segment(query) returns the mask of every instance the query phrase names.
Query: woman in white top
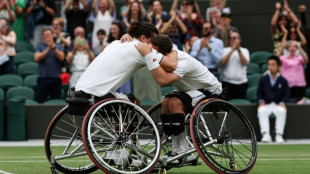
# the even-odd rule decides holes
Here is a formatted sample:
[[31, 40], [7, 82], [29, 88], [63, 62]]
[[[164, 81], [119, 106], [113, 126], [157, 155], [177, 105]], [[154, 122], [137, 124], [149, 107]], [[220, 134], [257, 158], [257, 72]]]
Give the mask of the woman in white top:
[[98, 0], [93, 0], [92, 8], [94, 15], [94, 25], [92, 35], [92, 45], [98, 45], [99, 42], [97, 36], [97, 32], [99, 29], [103, 29], [108, 33], [106, 33], [108, 36], [111, 25], [111, 24], [114, 19], [113, 16], [115, 8], [114, 0], [99, 0], [98, 8], [97, 5]]
[[86, 69], [92, 60], [94, 60], [95, 57], [93, 53], [89, 48], [88, 44], [85, 38], [77, 36], [74, 41], [74, 46], [73, 51], [68, 53], [67, 60], [70, 65], [72, 74], [71, 75], [69, 85], [70, 83], [70, 87], [74, 87], [82, 74]]

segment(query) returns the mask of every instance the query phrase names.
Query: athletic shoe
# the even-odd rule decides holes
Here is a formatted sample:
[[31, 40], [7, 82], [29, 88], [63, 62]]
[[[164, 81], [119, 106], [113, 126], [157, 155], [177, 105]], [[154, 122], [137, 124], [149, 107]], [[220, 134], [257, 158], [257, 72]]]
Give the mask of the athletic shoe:
[[261, 140], [261, 142], [266, 143], [272, 142], [271, 141], [271, 137], [268, 133], [264, 133], [266, 134], [263, 134], [263, 136]]
[[283, 135], [277, 134], [275, 138], [276, 143], [284, 143], [284, 140], [282, 136]]

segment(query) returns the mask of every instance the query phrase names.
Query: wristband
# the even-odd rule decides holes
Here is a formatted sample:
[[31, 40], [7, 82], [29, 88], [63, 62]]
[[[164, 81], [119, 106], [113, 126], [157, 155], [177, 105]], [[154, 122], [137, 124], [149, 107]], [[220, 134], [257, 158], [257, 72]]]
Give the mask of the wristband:
[[156, 59], [156, 53], [152, 52], [148, 54], [145, 56], [147, 66], [149, 70], [150, 71], [158, 67], [159, 66], [160, 66], [157, 60]]

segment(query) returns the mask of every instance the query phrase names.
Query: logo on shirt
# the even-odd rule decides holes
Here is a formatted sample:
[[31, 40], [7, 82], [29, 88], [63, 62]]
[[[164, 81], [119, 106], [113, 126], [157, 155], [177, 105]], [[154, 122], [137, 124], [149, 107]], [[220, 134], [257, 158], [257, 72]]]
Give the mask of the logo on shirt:
[[282, 88], [282, 86], [283, 85], [279, 84], [279, 88]]
[[157, 60], [154, 58], [153, 61], [154, 62]]

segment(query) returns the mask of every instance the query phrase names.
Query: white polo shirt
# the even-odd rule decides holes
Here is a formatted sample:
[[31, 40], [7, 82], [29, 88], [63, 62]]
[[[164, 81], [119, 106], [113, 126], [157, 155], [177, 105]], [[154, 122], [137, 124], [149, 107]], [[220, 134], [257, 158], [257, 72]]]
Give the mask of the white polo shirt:
[[[133, 42], [128, 42], [122, 43], [119, 41], [115, 41], [108, 45], [101, 54], [100, 54], [95, 58], [82, 75], [78, 81], [75, 87], [75, 91], [81, 90], [86, 93], [91, 94], [97, 96], [103, 96], [112, 91], [115, 91], [131, 78], [136, 71], [143, 66], [146, 65], [145, 59], [137, 50], [134, 45], [140, 42], [134, 38]], [[163, 55], [152, 50], [157, 53], [155, 59], [160, 62], [163, 57]]]
[[172, 72], [176, 74], [181, 78], [181, 79], [171, 84], [176, 88], [176, 90], [180, 92], [184, 92], [194, 90], [203, 89], [207, 90], [213, 94], [220, 94], [222, 91], [222, 85], [217, 79], [202, 63], [195, 59], [191, 56], [183, 51], [177, 50], [178, 56], [178, 62], [176, 70]]

